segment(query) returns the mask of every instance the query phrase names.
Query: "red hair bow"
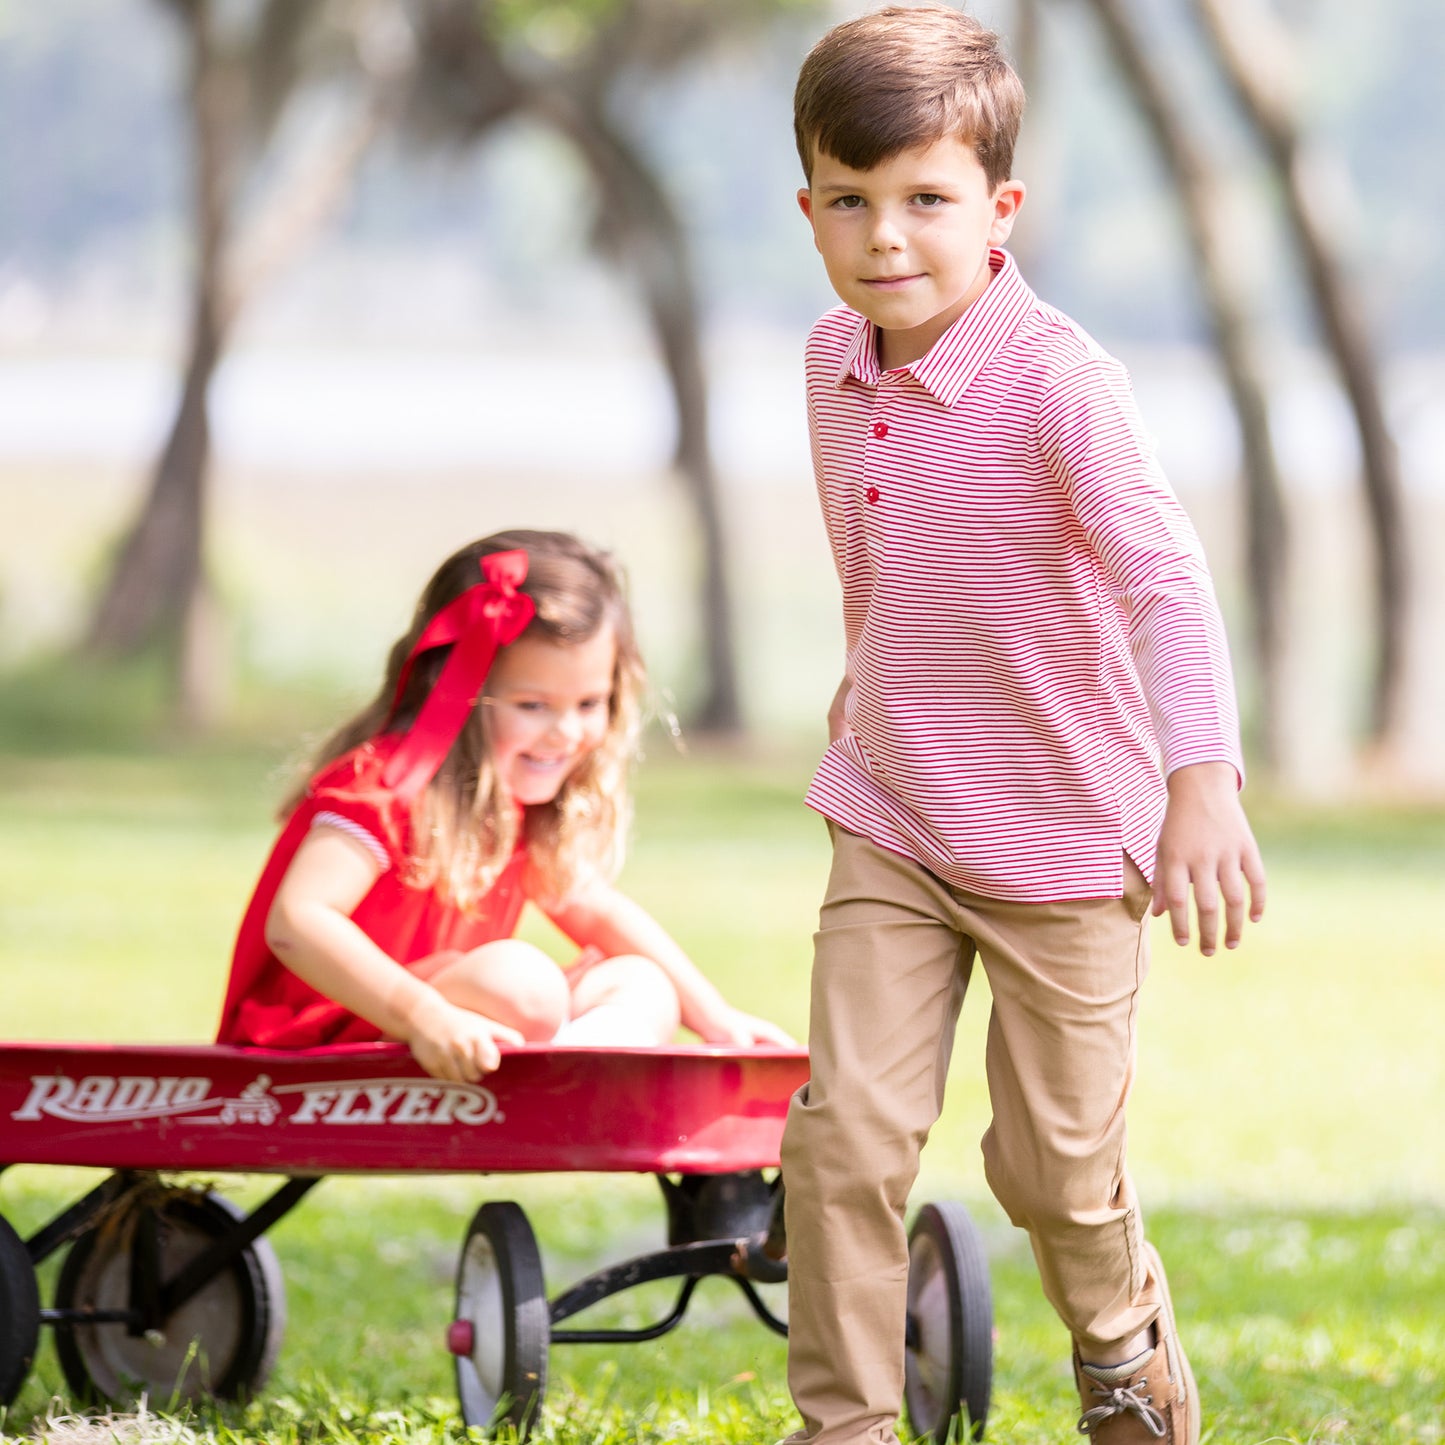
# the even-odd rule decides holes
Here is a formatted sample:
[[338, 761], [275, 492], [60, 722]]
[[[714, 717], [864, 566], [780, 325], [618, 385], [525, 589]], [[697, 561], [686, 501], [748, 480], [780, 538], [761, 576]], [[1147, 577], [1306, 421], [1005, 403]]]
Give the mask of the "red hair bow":
[[409, 653], [400, 675], [391, 710], [393, 716], [400, 704], [415, 660], [430, 648], [452, 644], [452, 650], [408, 733], [383, 770], [382, 783], [404, 799], [414, 798], [435, 775], [476, 704], [497, 651], [519, 638], [536, 611], [533, 599], [517, 590], [528, 574], [528, 557], [522, 549], [486, 555], [479, 560], [484, 581], [470, 588], [433, 617]]

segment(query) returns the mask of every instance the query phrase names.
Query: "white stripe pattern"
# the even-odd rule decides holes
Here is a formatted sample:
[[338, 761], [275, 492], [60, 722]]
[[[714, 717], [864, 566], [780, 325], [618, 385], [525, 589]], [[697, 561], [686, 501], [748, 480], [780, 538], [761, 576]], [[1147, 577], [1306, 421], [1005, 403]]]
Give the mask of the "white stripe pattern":
[[323, 826], [337, 829], [365, 847], [384, 871], [389, 870], [393, 863], [384, 845], [367, 829], [357, 822], [334, 811], [318, 810], [311, 822], [312, 829]]
[[852, 735], [829, 746], [810, 789], [807, 802], [838, 824], [919, 861], [956, 887], [995, 898], [1030, 902], [1122, 895], [1124, 851], [1149, 878], [1166, 798], [1163, 775], [1189, 763], [1226, 759], [1243, 775], [1227, 642], [1202, 550], [1143, 433], [1124, 369], [1071, 320], [1037, 300], [1005, 252], [994, 251], [994, 277], [981, 296], [919, 362], [879, 374], [872, 323], [842, 306], [816, 324], [806, 350], [808, 413], [819, 498], [842, 586]]

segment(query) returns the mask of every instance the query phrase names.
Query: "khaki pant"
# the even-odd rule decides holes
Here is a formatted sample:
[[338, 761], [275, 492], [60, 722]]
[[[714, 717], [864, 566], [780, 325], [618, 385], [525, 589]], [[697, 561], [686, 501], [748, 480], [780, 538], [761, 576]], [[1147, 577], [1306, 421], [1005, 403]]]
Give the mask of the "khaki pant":
[[920, 865], [833, 826], [834, 859], [815, 944], [810, 1030], [811, 1080], [792, 1102], [782, 1147], [789, 1258], [789, 1383], [805, 1429], [791, 1438], [826, 1445], [892, 1445], [902, 1392], [908, 1258], [903, 1213], [924, 1143], [941, 1107], [955, 1026], [975, 957], [982, 963], [993, 997], [985, 1060], [993, 1117], [982, 1144], [988, 1183], [1014, 1224], [1028, 1230], [1047, 1297], [1084, 1350], [1112, 1346], [1149, 1324], [1158, 1311], [1157, 1292], [1147, 1287], [1141, 1222], [1125, 1161], [1125, 1103], [1134, 1071], [1137, 993], [1147, 970], [1148, 885], [1126, 858], [1125, 898], [1022, 904], [989, 899], [952, 888]]

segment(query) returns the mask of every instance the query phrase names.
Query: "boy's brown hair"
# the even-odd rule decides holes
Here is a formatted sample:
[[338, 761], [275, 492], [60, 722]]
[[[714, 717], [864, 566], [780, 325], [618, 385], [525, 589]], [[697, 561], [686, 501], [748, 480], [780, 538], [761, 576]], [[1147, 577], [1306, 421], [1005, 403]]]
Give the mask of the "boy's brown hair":
[[1003, 54], [999, 37], [969, 15], [945, 6], [892, 6], [835, 26], [816, 43], [801, 67], [794, 97], [795, 136], [805, 175], [810, 181], [816, 155], [823, 152], [853, 169], [868, 170], [900, 152], [953, 136], [971, 144], [992, 189], [1010, 177], [1014, 147], [1025, 100], [1022, 84]]

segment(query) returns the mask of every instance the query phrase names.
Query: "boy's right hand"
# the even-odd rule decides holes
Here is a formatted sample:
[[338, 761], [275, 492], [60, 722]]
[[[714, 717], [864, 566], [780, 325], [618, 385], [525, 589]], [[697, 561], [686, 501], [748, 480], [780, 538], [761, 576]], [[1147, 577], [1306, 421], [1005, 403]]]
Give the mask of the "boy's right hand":
[[418, 1063], [432, 1077], [451, 1082], [475, 1082], [499, 1066], [501, 1043], [521, 1045], [525, 1041], [518, 1031], [485, 1016], [451, 1003], [434, 990], [429, 990], [433, 997], [420, 999], [411, 1012], [404, 1039]]

